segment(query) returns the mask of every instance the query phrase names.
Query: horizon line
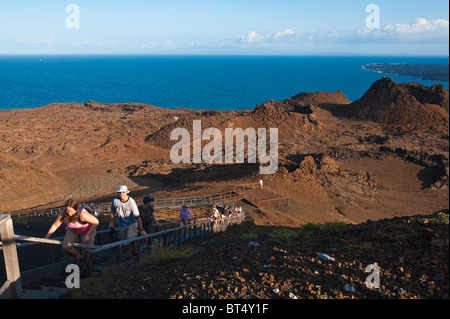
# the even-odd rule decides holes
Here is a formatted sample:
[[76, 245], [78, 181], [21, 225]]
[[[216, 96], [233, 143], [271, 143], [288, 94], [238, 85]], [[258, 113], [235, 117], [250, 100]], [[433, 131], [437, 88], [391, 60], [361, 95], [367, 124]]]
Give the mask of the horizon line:
[[0, 56], [150, 56], [182, 56], [203, 57], [207, 56], [209, 57], [213, 56], [222, 57], [304, 57], [325, 56], [336, 57], [336, 56], [349, 57], [422, 57], [450, 58], [450, 55], [434, 54], [422, 54], [400, 53], [383, 54], [365, 53], [351, 53], [327, 52], [325, 53], [315, 53], [293, 54], [273, 53], [275, 54], [265, 53], [258, 54], [252, 53], [245, 54], [239, 53], [232, 53], [228, 54], [224, 53], [150, 53], [0, 53]]

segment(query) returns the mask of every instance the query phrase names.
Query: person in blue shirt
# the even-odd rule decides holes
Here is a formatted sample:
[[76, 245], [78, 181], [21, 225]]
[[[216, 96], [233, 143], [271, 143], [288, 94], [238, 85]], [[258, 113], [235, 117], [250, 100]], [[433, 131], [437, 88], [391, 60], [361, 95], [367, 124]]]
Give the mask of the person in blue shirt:
[[[111, 204], [111, 210], [109, 228], [114, 228], [114, 220], [115, 214], [118, 218], [119, 234], [121, 240], [123, 240], [137, 237], [138, 235], [147, 236], [142, 224], [142, 220], [140, 216], [138, 208], [133, 198], [128, 195], [129, 191], [126, 186], [119, 186], [116, 192], [118, 195], [113, 200]], [[128, 258], [132, 257], [131, 256], [129, 245], [123, 245]], [[136, 248], [135, 243], [133, 243], [135, 248]], [[135, 252], [133, 248], [133, 255]]]

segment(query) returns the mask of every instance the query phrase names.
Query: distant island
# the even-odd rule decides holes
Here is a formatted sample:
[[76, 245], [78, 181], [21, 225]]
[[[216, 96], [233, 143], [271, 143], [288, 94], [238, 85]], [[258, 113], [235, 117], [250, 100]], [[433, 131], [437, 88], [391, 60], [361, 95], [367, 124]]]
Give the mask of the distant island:
[[449, 64], [405, 64], [391, 63], [387, 64], [379, 63], [372, 64], [368, 64], [363, 66], [364, 69], [370, 70], [383, 73], [402, 75], [411, 76], [419, 78], [423, 80], [442, 81], [449, 81]]

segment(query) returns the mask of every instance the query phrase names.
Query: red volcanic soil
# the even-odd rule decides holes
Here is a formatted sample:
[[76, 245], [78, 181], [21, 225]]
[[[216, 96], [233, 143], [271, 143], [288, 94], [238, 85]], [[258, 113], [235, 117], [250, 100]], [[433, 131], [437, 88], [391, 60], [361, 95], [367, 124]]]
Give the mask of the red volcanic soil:
[[[415, 84], [396, 84], [390, 79], [384, 78], [374, 83], [360, 100], [353, 102], [348, 100], [341, 91], [331, 92], [302, 93], [283, 101], [269, 101], [250, 110], [236, 111], [165, 109], [150, 105], [133, 103], [105, 104], [95, 102], [52, 104], [38, 108], [1, 111], [0, 130], [2, 137], [0, 145], [0, 183], [3, 193], [0, 203], [0, 212], [28, 210], [61, 205], [69, 196], [84, 201], [109, 201], [118, 185], [126, 184], [138, 199], [147, 194], [162, 197], [212, 193], [233, 188], [235, 184], [254, 183], [262, 178], [267, 186], [291, 197], [293, 204], [290, 208], [279, 208], [280, 216], [294, 218], [299, 224], [340, 220], [354, 223], [395, 216], [432, 213], [448, 206], [448, 91], [436, 86], [428, 88]], [[194, 119], [202, 120], [202, 130], [211, 127], [217, 128], [223, 133], [226, 128], [278, 128], [279, 138], [278, 170], [275, 174], [259, 175], [258, 164], [174, 164], [170, 158], [170, 149], [177, 142], [169, 139], [173, 128], [185, 128], [191, 133]]]
[[347, 112], [350, 117], [365, 120], [370, 120], [381, 123], [395, 125], [405, 128], [418, 130], [432, 130], [440, 132], [448, 132], [449, 122], [449, 92], [441, 84], [427, 87], [414, 82], [397, 84], [390, 78], [385, 77], [375, 82], [365, 94], [358, 100], [351, 104]]

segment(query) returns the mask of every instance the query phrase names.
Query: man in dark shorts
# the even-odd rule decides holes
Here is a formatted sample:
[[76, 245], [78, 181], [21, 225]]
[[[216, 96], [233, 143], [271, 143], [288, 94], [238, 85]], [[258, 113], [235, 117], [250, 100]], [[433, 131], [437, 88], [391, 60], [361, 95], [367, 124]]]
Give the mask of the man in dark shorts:
[[146, 195], [143, 199], [143, 204], [138, 207], [139, 212], [142, 219], [142, 221], [143, 227], [147, 234], [154, 232], [153, 231], [152, 226], [155, 225], [158, 227], [161, 227], [161, 225], [157, 220], [154, 214], [154, 208], [152, 204], [154, 202], [154, 198], [147, 196]]

